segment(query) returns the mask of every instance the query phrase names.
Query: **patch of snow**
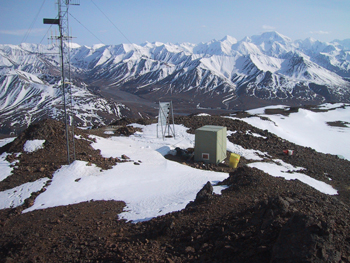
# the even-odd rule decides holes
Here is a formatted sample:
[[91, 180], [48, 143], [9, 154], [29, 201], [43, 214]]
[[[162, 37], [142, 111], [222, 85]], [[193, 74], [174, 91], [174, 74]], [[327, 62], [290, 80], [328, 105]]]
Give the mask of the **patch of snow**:
[[266, 139], [267, 137], [261, 135], [256, 133], [254, 133], [250, 131], [246, 131], [247, 136], [248, 135], [251, 135], [255, 137], [258, 137]]
[[339, 193], [332, 186], [321, 181], [317, 180], [302, 173], [296, 171], [305, 169], [301, 167], [295, 167], [291, 165], [280, 160], [272, 160], [275, 162], [266, 163], [268, 162], [257, 162], [248, 164], [249, 167], [253, 167], [263, 171], [275, 177], [282, 177], [288, 180], [294, 180], [296, 179], [310, 186], [323, 193], [331, 195], [336, 195]]
[[45, 185], [48, 180], [51, 180], [48, 178], [41, 178], [34, 182], [32, 182], [26, 183], [14, 188], [0, 192], [0, 209], [13, 208], [17, 207], [23, 204], [25, 199], [29, 198], [30, 197], [32, 193], [40, 191]]
[[23, 147], [24, 152], [25, 152], [29, 153], [34, 152], [40, 149], [44, 148], [44, 146], [45, 140], [27, 140]]
[[268, 157], [270, 156], [266, 153], [262, 152], [258, 150], [246, 149], [239, 145], [234, 144], [229, 141], [227, 141], [227, 150], [233, 153], [239, 154], [241, 156], [247, 159], [248, 160], [263, 160], [263, 157]]
[[[64, 166], [55, 173], [51, 183], [45, 192], [38, 196], [33, 206], [24, 211], [24, 212], [62, 205], [72, 204], [90, 200], [124, 200], [128, 206], [120, 216], [125, 219], [136, 221], [145, 220], [174, 211], [181, 210], [186, 206], [188, 202], [194, 200], [197, 193], [207, 181], [216, 182], [227, 178], [227, 174], [205, 171], [205, 172], [173, 162], [166, 160], [158, 153], [147, 148], [143, 151], [139, 150], [143, 157], [141, 165], [136, 166], [131, 162], [116, 165], [112, 169], [104, 171], [93, 165], [88, 167], [86, 162], [80, 161], [76, 161], [70, 165]], [[117, 142], [109, 141], [112, 147], [119, 146]], [[132, 159], [135, 156], [130, 155]]]
[[0, 182], [6, 178], [11, 175], [13, 169], [10, 166], [10, 164], [7, 160], [6, 162], [6, 158], [8, 154], [6, 152], [0, 155]]
[[217, 185], [215, 186], [214, 184], [213, 189], [213, 193], [221, 195], [219, 194], [221, 194], [223, 190], [227, 189], [229, 187], [226, 185]]
[[[349, 149], [350, 143], [350, 129], [348, 128], [330, 126], [326, 123], [339, 120], [350, 123], [350, 105], [340, 104], [335, 105], [325, 104], [320, 108], [332, 110], [325, 112], [315, 112], [305, 109], [301, 109], [297, 112], [291, 113], [288, 117], [281, 115], [270, 115], [264, 114], [264, 110], [267, 109], [286, 108], [286, 106], [276, 106], [257, 109], [249, 111], [250, 114], [258, 114], [259, 116], [242, 119], [246, 122], [263, 130], [267, 130], [282, 138], [299, 145], [312, 148], [319, 152], [328, 153], [336, 155], [342, 155], [345, 159], [350, 160], [350, 153]], [[261, 121], [260, 116], [269, 118], [272, 121]], [[340, 107], [342, 105], [345, 107]]]
[[246, 111], [248, 112], [246, 113], [249, 113], [251, 115], [264, 114], [266, 109], [281, 109], [290, 108], [284, 105], [270, 105], [272, 106], [268, 106], [254, 109]]
[[11, 142], [15, 139], [16, 139], [16, 137], [12, 137], [10, 138], [0, 139], [0, 147], [1, 147]]
[[237, 131], [232, 131], [228, 130], [227, 133], [227, 137], [231, 136], [233, 134], [237, 133]]
[[[137, 221], [147, 220], [156, 216], [183, 209], [189, 202], [194, 200], [198, 191], [209, 181], [214, 184], [228, 177], [228, 173], [220, 173], [195, 169], [166, 159], [162, 156], [177, 147], [184, 148], [193, 147], [195, 135], [186, 133], [187, 128], [181, 125], [175, 125], [176, 139], [172, 138], [163, 139], [156, 137], [156, 124], [146, 126], [133, 124], [142, 128], [144, 132], [128, 137], [112, 137], [107, 139], [93, 136], [97, 141], [91, 145], [96, 149], [100, 149], [103, 157], [119, 157], [124, 154], [136, 161], [141, 161], [139, 166], [132, 162], [120, 163], [109, 170], [104, 171], [93, 165], [88, 167], [86, 162], [76, 161], [70, 165], [64, 166], [54, 174], [51, 184], [47, 187], [46, 191], [37, 197], [33, 206], [27, 209], [26, 212], [55, 206], [72, 204], [90, 200], [121, 200], [126, 202], [127, 206], [125, 210], [120, 216], [128, 220]], [[222, 188], [215, 190], [220, 192]]]

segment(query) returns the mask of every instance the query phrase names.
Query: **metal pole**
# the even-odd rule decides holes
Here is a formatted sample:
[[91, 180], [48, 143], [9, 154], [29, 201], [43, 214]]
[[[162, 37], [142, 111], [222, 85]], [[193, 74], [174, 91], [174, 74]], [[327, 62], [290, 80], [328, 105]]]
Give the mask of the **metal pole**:
[[[67, 106], [66, 93], [68, 92], [70, 95], [70, 102], [71, 107], [68, 112], [72, 112], [72, 107], [73, 101], [72, 97], [71, 86], [65, 86], [70, 85], [70, 81], [71, 77], [70, 72], [70, 65], [69, 42], [70, 37], [69, 35], [68, 12], [68, 8], [70, 4], [79, 5], [79, 0], [75, 0], [74, 3], [69, 0], [57, 0], [58, 8], [58, 19], [43, 18], [44, 24], [57, 24], [59, 27], [59, 37], [55, 37], [60, 40], [60, 49], [61, 71], [61, 85], [63, 96], [64, 113], [65, 131], [66, 129], [67, 159], [69, 165], [70, 163], [70, 156], [69, 137], [70, 115], [72, 114], [67, 114]], [[73, 154], [73, 158], [75, 161], [75, 151], [74, 132], [74, 128], [72, 128]], [[67, 56], [65, 59], [64, 43], [63, 39], [67, 39]], [[66, 70], [68, 69], [67, 75], [68, 77], [68, 82], [66, 82], [65, 69], [64, 64], [66, 59], [68, 65]], [[69, 97], [68, 102], [69, 104]]]
[[170, 104], [171, 102], [170, 106], [171, 104], [171, 114], [172, 118], [173, 130], [173, 135], [175, 140], [175, 131], [174, 120], [173, 105], [171, 100]]
[[63, 95], [64, 113], [64, 118], [66, 134], [67, 154], [67, 160], [68, 164], [70, 164], [70, 160], [69, 141], [69, 136], [67, 118], [66, 99], [65, 83], [64, 64], [64, 58], [63, 41], [62, 24], [63, 18], [61, 10], [61, 2], [62, 1], [58, 0], [58, 7], [59, 23], [59, 27], [60, 37], [59, 35], [60, 41], [60, 48], [61, 68], [61, 83]]
[[69, 91], [69, 100], [70, 98], [69, 106], [70, 104], [69, 111], [69, 123], [71, 128], [71, 132], [73, 152], [73, 161], [77, 160], [76, 159], [75, 144], [75, 134], [74, 125], [73, 106], [73, 97], [72, 88], [73, 84], [71, 78], [71, 65], [70, 60], [71, 62], [70, 53], [70, 46], [72, 37], [70, 35], [69, 26], [69, 22], [68, 7], [69, 1], [66, 2], [67, 6], [67, 11], [66, 18], [67, 26], [66, 31], [67, 29], [67, 41], [68, 45], [67, 50], [68, 73], [69, 88], [68, 93]]

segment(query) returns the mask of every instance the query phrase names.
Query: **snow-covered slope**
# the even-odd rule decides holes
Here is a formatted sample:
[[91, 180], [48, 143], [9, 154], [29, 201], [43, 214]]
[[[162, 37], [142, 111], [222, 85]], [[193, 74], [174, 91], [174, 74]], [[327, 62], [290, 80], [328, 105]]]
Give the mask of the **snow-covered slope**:
[[[1, 114], [0, 121], [0, 127], [4, 132], [9, 131], [15, 131], [27, 126], [34, 121], [49, 117], [57, 119], [63, 119], [62, 95], [62, 91], [60, 87], [54, 84], [49, 84], [40, 79], [41, 75], [37, 76], [20, 70], [12, 70], [5, 75], [1, 76], [0, 96], [0, 110]], [[125, 106], [120, 104], [112, 103], [91, 93], [90, 91], [83, 87], [79, 87], [73, 85], [71, 88], [73, 104], [70, 109], [79, 125], [84, 125], [103, 124], [107, 120], [106, 116], [111, 115], [116, 119], [122, 116], [121, 111]]]
[[105, 84], [112, 88], [120, 88], [130, 93], [141, 94], [145, 97], [157, 99], [166, 96], [182, 96], [185, 101], [189, 96], [198, 103], [211, 107], [216, 104], [223, 108], [233, 108], [235, 103], [243, 96], [256, 99], [294, 101], [295, 104], [316, 103], [331, 101], [349, 101], [350, 53], [338, 43], [325, 43], [311, 39], [293, 41], [289, 38], [276, 32], [266, 32], [261, 35], [243, 38], [240, 42], [229, 36], [218, 41], [214, 40], [196, 45], [187, 43], [180, 44], [146, 43], [141, 45], [125, 44], [114, 46], [104, 46], [96, 50], [91, 48], [88, 56], [75, 56], [75, 66], [86, 65], [86, 82], [97, 83], [103, 78]]
[[[62, 91], [60, 87], [60, 78], [58, 52], [57, 47], [28, 44], [23, 44], [19, 46], [14, 46], [4, 45], [0, 46], [0, 133], [16, 132], [26, 127], [34, 121], [49, 117], [63, 120], [63, 104]], [[88, 125], [101, 124], [123, 116], [122, 111], [128, 110], [125, 105], [109, 101], [101, 97], [94, 94], [87, 89], [85, 83], [74, 81], [75, 85], [71, 85], [71, 96], [66, 98], [70, 103], [70, 110], [76, 122], [80, 125]], [[77, 48], [81, 51], [81, 47]]]

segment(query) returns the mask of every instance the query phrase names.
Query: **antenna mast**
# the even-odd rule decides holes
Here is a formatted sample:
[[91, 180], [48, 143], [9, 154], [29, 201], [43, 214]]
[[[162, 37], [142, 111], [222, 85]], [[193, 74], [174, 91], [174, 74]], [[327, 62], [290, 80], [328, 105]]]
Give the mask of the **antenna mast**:
[[[58, 10], [58, 19], [50, 19], [44, 18], [44, 24], [57, 24], [59, 27], [59, 36], [55, 36], [56, 39], [59, 39], [60, 45], [60, 53], [61, 75], [61, 87], [63, 95], [64, 115], [65, 129], [66, 133], [67, 155], [67, 161], [70, 165], [70, 156], [72, 151], [73, 159], [75, 159], [74, 131], [73, 124], [72, 127], [72, 132], [73, 151], [70, 149], [69, 140], [69, 126], [71, 126], [71, 117], [70, 113], [67, 113], [67, 102], [71, 104], [72, 102], [70, 66], [70, 41], [72, 37], [69, 35], [69, 31], [68, 10], [70, 5], [80, 5], [79, 0], [57, 0]], [[68, 96], [71, 96], [69, 101]]]

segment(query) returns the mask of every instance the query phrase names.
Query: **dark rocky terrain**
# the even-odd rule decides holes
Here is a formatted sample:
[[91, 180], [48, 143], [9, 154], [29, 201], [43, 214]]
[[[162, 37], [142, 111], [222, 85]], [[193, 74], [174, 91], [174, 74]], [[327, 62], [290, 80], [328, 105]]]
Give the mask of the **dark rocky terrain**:
[[[237, 169], [228, 168], [227, 161], [219, 166], [198, 164], [180, 156], [166, 156], [176, 161], [202, 169], [207, 169], [228, 172], [228, 178], [220, 183], [229, 186], [221, 195], [213, 195], [210, 183], [204, 186], [194, 201], [189, 203], [185, 209], [135, 224], [117, 218], [126, 204], [122, 201], [94, 201], [30, 212], [24, 214], [20, 213], [32, 204], [38, 193], [34, 194], [21, 206], [16, 208], [0, 210], [0, 262], [204, 262], [350, 262], [350, 162], [328, 154], [319, 153], [312, 149], [296, 145], [268, 132], [256, 128], [242, 121], [228, 119], [216, 116], [189, 116], [177, 117], [175, 121], [189, 128], [188, 132], [194, 133], [195, 129], [207, 124], [224, 126], [237, 132], [229, 137], [230, 141], [249, 149], [257, 149], [293, 165], [306, 168], [305, 174], [331, 184], [338, 190], [339, 195], [331, 196], [323, 194], [297, 180], [288, 180], [273, 177], [259, 170], [245, 166], [250, 161], [242, 158]], [[9, 161], [19, 160], [11, 176], [0, 182], [1, 191], [44, 177], [52, 178], [53, 172], [66, 162], [66, 153], [63, 123], [51, 120], [46, 120], [32, 125], [11, 143], [0, 148], [0, 152], [15, 153], [8, 157]], [[104, 158], [90, 146], [89, 134], [105, 135], [102, 128], [86, 131], [76, 129], [75, 133], [81, 138], [76, 140], [76, 158], [98, 165], [102, 169], [108, 169], [119, 162], [128, 161], [128, 159]], [[14, 154], [22, 151], [24, 142], [29, 139], [46, 139], [45, 147], [33, 153]], [[113, 124], [117, 134], [129, 135], [135, 132], [135, 128], [125, 126], [137, 120], [122, 119]], [[282, 154], [285, 149], [293, 149], [295, 153], [291, 156]], [[265, 138], [251, 136], [249, 131], [263, 135]], [[143, 120], [139, 123], [146, 124], [153, 120]]]

